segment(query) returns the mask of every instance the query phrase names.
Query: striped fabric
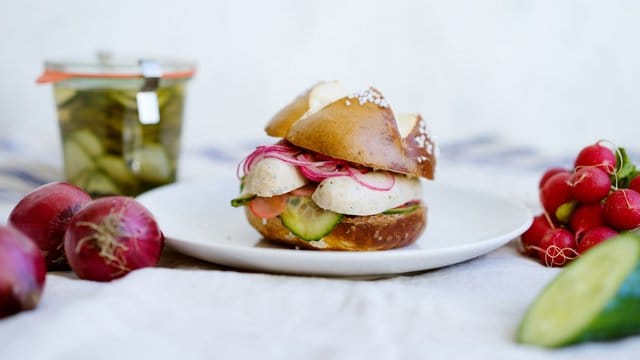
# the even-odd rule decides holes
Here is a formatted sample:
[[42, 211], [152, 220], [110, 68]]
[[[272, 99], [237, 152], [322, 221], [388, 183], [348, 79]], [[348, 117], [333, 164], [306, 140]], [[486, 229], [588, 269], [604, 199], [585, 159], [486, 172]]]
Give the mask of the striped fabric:
[[[482, 172], [518, 173], [522, 176], [536, 177], [551, 166], [570, 166], [576, 154], [550, 157], [531, 147], [514, 144], [494, 135], [481, 135], [456, 141], [446, 142], [440, 145], [440, 163], [453, 164], [457, 167], [468, 169], [469, 173]], [[36, 156], [27, 152], [28, 144], [19, 143], [8, 138], [0, 138], [0, 203], [8, 203], [16, 201], [27, 192], [37, 186], [62, 179], [61, 159], [47, 159], [43, 162], [43, 153]], [[211, 146], [188, 148], [184, 149], [181, 160], [181, 173], [191, 177], [198, 176], [189, 165], [198, 163], [198, 167], [207, 166], [234, 166], [257, 145], [258, 141], [245, 141], [231, 148]], [[635, 149], [628, 149], [632, 159], [640, 159], [640, 153]]]

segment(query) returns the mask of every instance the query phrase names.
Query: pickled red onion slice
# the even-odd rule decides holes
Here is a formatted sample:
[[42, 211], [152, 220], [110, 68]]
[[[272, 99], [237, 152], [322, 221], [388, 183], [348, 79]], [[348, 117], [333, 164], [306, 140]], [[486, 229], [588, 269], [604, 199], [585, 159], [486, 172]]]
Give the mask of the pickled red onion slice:
[[259, 161], [266, 158], [275, 158], [297, 167], [304, 177], [314, 182], [320, 182], [330, 177], [345, 176], [349, 176], [361, 185], [373, 190], [384, 191], [388, 191], [392, 189], [395, 184], [395, 176], [389, 172], [385, 172], [387, 180], [380, 184], [368, 182], [363, 175], [373, 170], [359, 166], [355, 166], [347, 161], [331, 158], [323, 155], [312, 153], [292, 145], [285, 141], [281, 141], [273, 145], [259, 146], [239, 164], [236, 171], [238, 178], [241, 178], [250, 172], [252, 167]]

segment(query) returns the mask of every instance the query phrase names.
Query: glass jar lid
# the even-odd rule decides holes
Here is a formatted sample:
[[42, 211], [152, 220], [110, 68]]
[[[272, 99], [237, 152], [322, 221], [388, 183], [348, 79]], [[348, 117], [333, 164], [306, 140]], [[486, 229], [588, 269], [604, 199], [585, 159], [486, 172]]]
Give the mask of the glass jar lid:
[[194, 76], [196, 69], [195, 63], [189, 61], [146, 58], [135, 59], [131, 58], [112, 59], [109, 55], [99, 54], [97, 61], [46, 61], [44, 65], [44, 71], [36, 80], [37, 84], [54, 83], [75, 78], [96, 79], [135, 79], [148, 77], [144, 70], [150, 63], [156, 65], [153, 67], [159, 69], [156, 76], [163, 79], [189, 79]]

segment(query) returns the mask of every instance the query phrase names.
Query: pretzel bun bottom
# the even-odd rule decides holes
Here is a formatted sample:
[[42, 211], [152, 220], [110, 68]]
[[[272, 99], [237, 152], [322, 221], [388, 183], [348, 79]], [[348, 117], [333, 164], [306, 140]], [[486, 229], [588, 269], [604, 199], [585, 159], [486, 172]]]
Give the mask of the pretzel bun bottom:
[[380, 214], [368, 216], [353, 216], [345, 215], [341, 221], [335, 226], [334, 230], [319, 241], [305, 241], [292, 234], [282, 223], [279, 217], [265, 220], [256, 216], [246, 207], [245, 214], [250, 224], [266, 239], [285, 246], [317, 250], [370, 251], [391, 249], [406, 246], [416, 241], [426, 228], [427, 220], [427, 207], [420, 206], [416, 209], [408, 213], [400, 214]]

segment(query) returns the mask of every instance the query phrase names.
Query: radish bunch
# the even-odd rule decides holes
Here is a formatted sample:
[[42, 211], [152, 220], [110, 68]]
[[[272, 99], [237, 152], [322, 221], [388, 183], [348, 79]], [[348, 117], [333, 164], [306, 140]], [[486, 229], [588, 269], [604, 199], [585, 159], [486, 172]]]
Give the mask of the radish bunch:
[[524, 250], [527, 255], [534, 257], [546, 266], [563, 266], [593, 246], [612, 237], [620, 232], [640, 228], [640, 173], [631, 161], [623, 148], [610, 149], [601, 141], [583, 148], [576, 158], [573, 169], [553, 168], [549, 169], [543, 174], [539, 184], [541, 206], [544, 210], [543, 214], [536, 216], [531, 226], [521, 237]]

